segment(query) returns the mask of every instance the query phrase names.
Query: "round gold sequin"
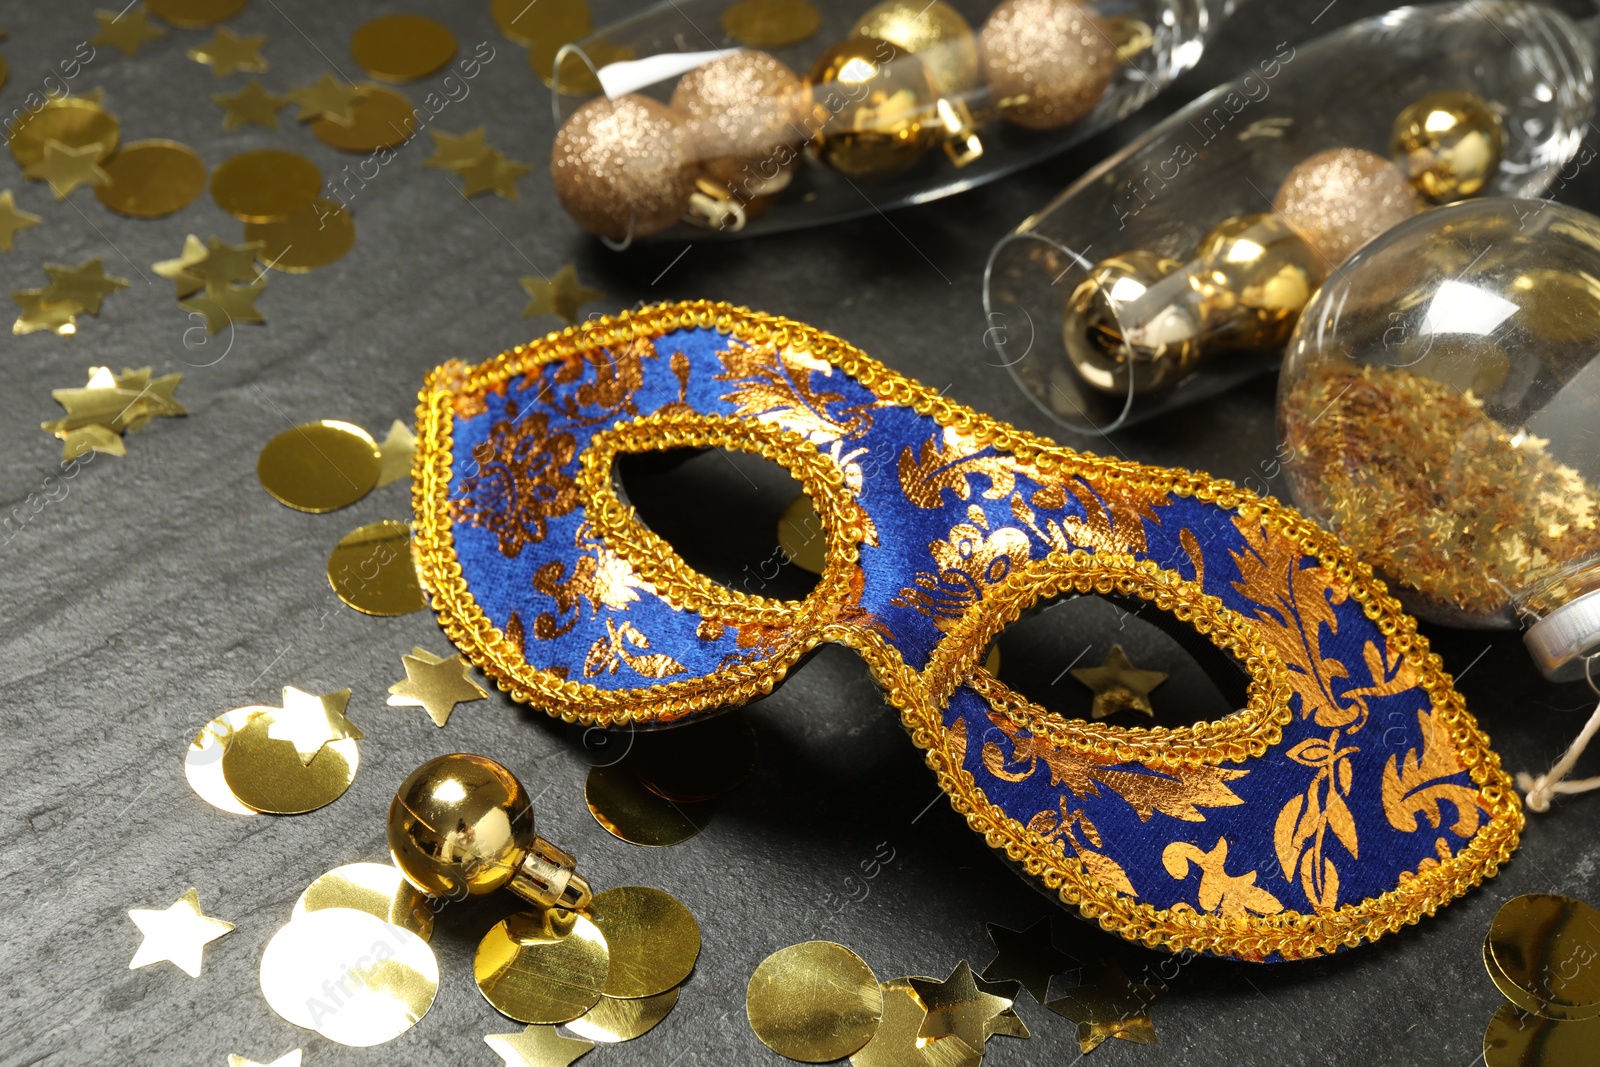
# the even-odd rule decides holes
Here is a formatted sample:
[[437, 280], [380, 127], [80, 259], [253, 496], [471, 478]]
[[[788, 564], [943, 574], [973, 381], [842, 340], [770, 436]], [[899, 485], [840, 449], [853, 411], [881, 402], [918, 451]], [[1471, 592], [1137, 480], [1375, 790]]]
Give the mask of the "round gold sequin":
[[410, 529], [407, 524], [392, 520], [385, 520], [357, 528], [341, 540], [329, 555], [328, 568], [330, 584], [344, 603], [366, 614], [381, 616], [397, 616], [421, 610], [428, 605], [419, 583], [410, 547]]
[[1600, 1016], [1600, 911], [1574, 898], [1545, 894], [1527, 894], [1511, 899], [1497, 912], [1485, 942], [1484, 961], [1491, 978], [1507, 999], [1520, 1008], [1548, 1018], [1567, 1020], [1589, 1019]]
[[1315, 154], [1295, 166], [1285, 178], [1274, 199], [1274, 208], [1331, 267], [1337, 267], [1373, 238], [1415, 214], [1419, 207], [1417, 194], [1406, 177], [1393, 163], [1371, 152], [1354, 148], [1336, 148]]
[[621, 886], [595, 894], [586, 912], [603, 936], [610, 953], [610, 967], [602, 989], [606, 996], [629, 999], [655, 996], [681, 983], [692, 971], [700, 950], [701, 938], [698, 924], [692, 913], [671, 894], [645, 886]]
[[457, 51], [457, 39], [446, 26], [434, 19], [412, 14], [394, 14], [372, 19], [358, 28], [352, 36], [350, 48], [352, 59], [373, 77], [392, 82], [412, 81], [436, 72], [448, 64]]
[[366, 1047], [392, 1040], [409, 1030], [429, 1009], [438, 990], [438, 963], [427, 943], [409, 931], [362, 911], [346, 908], [331, 908], [302, 914], [276, 932], [263, 951], [260, 967], [261, 990], [270, 1007], [285, 1019], [347, 1046]]
[[211, 194], [218, 206], [243, 222], [267, 222], [286, 217], [310, 205], [317, 197], [322, 185], [322, 173], [312, 161], [296, 153], [275, 149], [260, 149], [237, 154], [215, 168], [211, 182]]
[[381, 467], [381, 450], [372, 437], [360, 427], [341, 421], [323, 420], [302, 424], [278, 434], [265, 445], [258, 456], [257, 473], [263, 488], [281, 503], [300, 511], [326, 514], [362, 499], [377, 483]]
[[566, 1024], [566, 1029], [596, 1043], [616, 1043], [631, 1040], [643, 1035], [665, 1018], [677, 1003], [680, 991], [676, 987], [651, 997], [625, 999], [604, 996], [584, 1015]]
[[1120, 66], [1116, 45], [1092, 9], [1066, 0], [1006, 0], [994, 8], [982, 30], [979, 44], [987, 84], [1004, 117], [1029, 129], [1053, 129], [1072, 124], [1087, 116], [1097, 105]]
[[543, 39], [555, 38], [567, 43], [588, 36], [593, 29], [587, 0], [540, 0], [536, 4], [526, 0], [491, 0], [490, 11], [495, 23], [510, 40], [524, 47], [536, 46]]
[[409, 140], [416, 128], [416, 114], [410, 101], [398, 91], [375, 84], [364, 84], [357, 87], [357, 96], [352, 106], [352, 122], [345, 126], [328, 118], [321, 118], [311, 124], [312, 133], [325, 144], [345, 151], [363, 153], [397, 147]]
[[115, 152], [119, 143], [120, 129], [118, 120], [98, 103], [82, 97], [68, 96], [51, 102], [35, 111], [26, 111], [9, 126], [7, 135], [10, 151], [18, 163], [25, 168], [43, 161], [46, 142], [54, 140], [69, 148], [80, 148], [92, 144], [99, 144], [98, 160], [103, 162]]
[[798, 43], [813, 36], [821, 26], [821, 12], [808, 0], [739, 0], [724, 10], [721, 20], [724, 31], [742, 44], [758, 48], [778, 48]]
[[479, 943], [474, 962], [474, 977], [484, 998], [498, 1011], [519, 1022], [534, 1024], [557, 1024], [579, 1018], [598, 1002], [608, 973], [608, 941], [587, 917], [558, 909], [517, 913], [496, 924]]
[[311, 812], [340, 798], [353, 781], [359, 765], [359, 752], [355, 739], [334, 740], [324, 745], [309, 764], [303, 764], [293, 742], [271, 738], [268, 733], [275, 718], [271, 708], [250, 718], [232, 737], [223, 752], [222, 767], [227, 787], [239, 801], [258, 811], [285, 815]]
[[203, 28], [230, 18], [244, 9], [249, 0], [147, 0], [145, 5], [150, 12], [169, 24], [182, 28]]
[[1577, 1021], [1560, 1021], [1545, 1019], [1522, 1011], [1512, 1004], [1503, 1004], [1495, 1013], [1484, 1035], [1483, 1052], [1485, 1067], [1593, 1067], [1596, 1051], [1600, 1046], [1600, 1018]]
[[746, 1005], [750, 1026], [762, 1043], [784, 1057], [810, 1063], [831, 1062], [857, 1053], [872, 1040], [884, 1011], [883, 991], [869, 966], [849, 948], [827, 941], [811, 941], [785, 947], [763, 959], [747, 984]]
[[801, 493], [786, 507], [779, 520], [777, 536], [778, 542], [789, 562], [810, 573], [821, 575], [826, 563], [826, 533], [809, 497]]
[[319, 197], [306, 207], [282, 219], [264, 223], [247, 223], [244, 229], [245, 241], [262, 243], [258, 258], [269, 268], [287, 273], [305, 273], [330, 264], [346, 254], [355, 242], [355, 229], [351, 213], [336, 201]]
[[405, 929], [426, 941], [430, 939], [433, 928], [434, 912], [428, 898], [408, 882], [392, 863], [356, 862], [338, 867], [318, 877], [302, 893], [294, 905], [293, 918], [297, 919], [312, 912], [333, 908], [347, 908], [364, 912]]
[[661, 847], [678, 844], [698, 834], [710, 820], [712, 807], [711, 803], [680, 803], [667, 800], [649, 789], [625, 763], [592, 767], [585, 782], [585, 799], [592, 816], [606, 831], [621, 840], [642, 846]]
[[178, 142], [156, 139], [127, 144], [102, 165], [111, 182], [94, 188], [95, 197], [110, 210], [132, 217], [155, 218], [171, 214], [190, 204], [205, 191], [207, 175], [205, 164], [194, 150]]
[[754, 768], [759, 750], [755, 729], [748, 716], [738, 711], [729, 711], [710, 719], [670, 729], [636, 733], [627, 756], [627, 764], [646, 786], [667, 800], [695, 802], [713, 799], [741, 784]]
[[231, 738], [256, 715], [278, 709], [258, 706], [250, 706], [227, 711], [202, 727], [188, 747], [185, 756], [185, 775], [193, 791], [214, 808], [233, 814], [251, 816], [257, 814], [256, 810], [240, 802], [228, 786], [222, 768], [223, 755]]

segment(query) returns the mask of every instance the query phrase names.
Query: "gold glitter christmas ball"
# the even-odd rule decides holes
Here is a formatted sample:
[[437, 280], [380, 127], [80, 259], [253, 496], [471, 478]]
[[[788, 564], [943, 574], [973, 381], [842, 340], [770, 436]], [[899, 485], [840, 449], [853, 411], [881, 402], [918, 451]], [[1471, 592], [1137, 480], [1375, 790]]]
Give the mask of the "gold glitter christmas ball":
[[797, 145], [805, 140], [803, 124], [807, 101], [803, 81], [789, 67], [767, 52], [747, 48], [721, 57], [682, 76], [672, 95], [672, 108], [683, 115], [704, 171], [737, 188], [742, 182], [752, 189], [765, 185], [795, 165], [800, 156]]
[[971, 26], [961, 14], [943, 0], [884, 0], [861, 16], [856, 31], [860, 35], [879, 38], [917, 56], [927, 71], [940, 96], [955, 97], [974, 89], [979, 82], [980, 66], [976, 36]]
[[934, 107], [937, 94], [923, 64], [913, 55], [877, 37], [857, 36], [838, 43], [818, 57], [807, 77], [811, 98], [814, 148], [823, 161], [851, 178], [881, 178], [902, 172], [915, 164], [939, 138], [941, 128]]
[[1500, 117], [1481, 97], [1467, 91], [1450, 91], [1426, 95], [1402, 110], [1395, 122], [1391, 142], [1393, 158], [1422, 194], [1435, 203], [1445, 203], [1478, 194], [1497, 172], [1503, 155], [1504, 139]]
[[1069, 295], [1063, 320], [1063, 338], [1067, 354], [1082, 380], [1099, 391], [1122, 397], [1130, 390], [1142, 394], [1176, 382], [1194, 368], [1202, 353], [1201, 340], [1207, 315], [1202, 297], [1176, 260], [1147, 251], [1136, 250], [1107, 258], [1096, 264]]
[[551, 171], [556, 193], [569, 214], [588, 232], [616, 240], [652, 235], [670, 227], [684, 211], [693, 185], [693, 151], [688, 129], [672, 109], [646, 97], [631, 94], [612, 100], [598, 98], [578, 107], [562, 126], [552, 148]]
[[1280, 347], [1289, 339], [1301, 312], [1326, 275], [1321, 257], [1280, 217], [1266, 213], [1234, 216], [1217, 225], [1201, 241], [1197, 251], [1196, 285], [1206, 303], [1208, 342], [1226, 347], [1256, 349]]
[[1322, 257], [1330, 268], [1338, 266], [1373, 238], [1415, 214], [1420, 206], [1415, 192], [1405, 175], [1389, 161], [1369, 151], [1352, 148], [1335, 148], [1311, 156], [1291, 169], [1274, 198], [1274, 208]]
[[1069, 0], [1006, 0], [994, 9], [984, 26], [981, 37], [982, 66], [990, 89], [1004, 117], [1029, 129], [1053, 129], [1076, 122], [1094, 109], [1116, 72], [1119, 62], [1116, 44], [1096, 15]]

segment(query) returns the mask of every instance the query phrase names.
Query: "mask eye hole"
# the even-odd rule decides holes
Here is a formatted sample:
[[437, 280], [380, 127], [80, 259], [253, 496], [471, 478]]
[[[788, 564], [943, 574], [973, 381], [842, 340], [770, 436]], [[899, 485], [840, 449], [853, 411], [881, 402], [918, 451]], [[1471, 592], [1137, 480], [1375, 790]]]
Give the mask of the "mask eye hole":
[[[618, 499], [634, 508], [638, 521], [671, 546], [684, 563], [707, 578], [735, 592], [785, 601], [802, 601], [816, 585], [820, 576], [797, 566], [779, 540], [779, 522], [804, 488], [783, 466], [755, 453], [729, 449], [680, 448], [618, 454], [611, 477]], [[818, 524], [814, 536], [820, 540], [824, 536]]]
[[[1094, 720], [1097, 688], [1105, 692], [1100, 709], [1121, 708], [1101, 720], [1108, 726], [1177, 728], [1225, 718], [1246, 706], [1249, 676], [1242, 664], [1189, 625], [1141, 598], [1070, 594], [1041, 602], [998, 635], [998, 680], [1026, 700], [1064, 719]], [[1083, 681], [1072, 672], [1118, 664], [1115, 651], [1118, 647], [1134, 671], [1166, 673], [1164, 682], [1138, 673], [1128, 678], [1133, 687], [1120, 693], [1104, 673]], [[1136, 707], [1141, 696], [1153, 714], [1146, 715]]]

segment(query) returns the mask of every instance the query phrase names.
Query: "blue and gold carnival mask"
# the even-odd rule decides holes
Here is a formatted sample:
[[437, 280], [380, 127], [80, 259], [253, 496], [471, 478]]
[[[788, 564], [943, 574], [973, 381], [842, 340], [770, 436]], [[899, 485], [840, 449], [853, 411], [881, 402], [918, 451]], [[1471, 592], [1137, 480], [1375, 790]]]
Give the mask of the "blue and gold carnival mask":
[[[793, 321], [704, 302], [661, 306], [563, 331], [470, 368], [456, 361], [432, 371], [421, 394], [414, 487], [418, 570], [450, 639], [515, 698], [571, 723], [650, 727], [685, 723], [767, 695], [808, 652], [829, 641], [862, 655], [954, 806], [978, 834], [1064, 902], [1130, 941], [1259, 961], [1316, 957], [1416, 922], [1494, 873], [1516, 846], [1523, 816], [1511, 782], [1426, 641], [1366, 565], [1294, 510], [1204, 475], [1082, 455], [971, 411], [890, 370], [841, 340]], [[1123, 728], [1050, 714], [983, 669], [987, 646], [1029, 606], [1075, 592], [1149, 601], [1231, 655], [1250, 676], [1244, 708], [1222, 719], [1176, 728]], [[782, 464], [806, 489], [826, 535], [826, 568], [804, 600], [778, 601], [734, 591], [694, 571], [617, 497], [612, 471], [618, 456], [691, 447], [746, 450]]]

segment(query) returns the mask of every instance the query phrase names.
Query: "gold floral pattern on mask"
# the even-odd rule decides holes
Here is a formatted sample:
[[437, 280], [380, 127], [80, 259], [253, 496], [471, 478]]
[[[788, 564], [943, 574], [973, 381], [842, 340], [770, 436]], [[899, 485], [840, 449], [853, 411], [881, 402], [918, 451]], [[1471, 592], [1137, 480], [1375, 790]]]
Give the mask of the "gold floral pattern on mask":
[[1298, 876], [1304, 895], [1318, 913], [1337, 908], [1340, 882], [1337, 866], [1327, 849], [1331, 837], [1353, 858], [1359, 857], [1359, 837], [1356, 823], [1346, 801], [1353, 786], [1353, 766], [1350, 758], [1361, 750], [1355, 745], [1340, 746], [1341, 731], [1335, 728], [1327, 739], [1311, 738], [1297, 744], [1285, 753], [1291, 760], [1316, 771], [1305, 793], [1292, 796], [1280, 811], [1275, 824], [1275, 849], [1284, 877], [1292, 882]]
[[494, 533], [504, 556], [516, 558], [526, 544], [542, 542], [547, 532], [547, 520], [565, 515], [577, 508], [578, 500], [574, 479], [563, 470], [576, 455], [576, 439], [567, 432], [550, 433], [548, 416], [536, 411], [520, 415], [516, 401], [506, 401], [505, 418], [493, 423], [488, 439], [473, 449], [474, 470], [460, 478], [461, 492], [452, 505], [455, 518]]
[[719, 356], [724, 369], [714, 380], [735, 385], [721, 399], [737, 406], [737, 414], [773, 423], [801, 434], [822, 448], [834, 441], [854, 438], [866, 433], [873, 426], [868, 406], [846, 404], [844, 395], [813, 386], [814, 377], [830, 378], [836, 370], [831, 364], [791, 348], [778, 349], [776, 345], [749, 345], [735, 341]]
[[1191, 864], [1202, 874], [1195, 898], [1200, 910], [1219, 914], [1225, 918], [1245, 918], [1251, 915], [1272, 915], [1284, 911], [1281, 901], [1271, 893], [1255, 884], [1259, 871], [1253, 870], [1237, 875], [1227, 874], [1226, 867], [1229, 846], [1225, 837], [1219, 837], [1216, 845], [1208, 852], [1189, 842], [1175, 841], [1168, 844], [1162, 854], [1163, 866], [1174, 879], [1183, 880], [1189, 876]]
[[948, 630], [990, 588], [1005, 580], [1014, 568], [1028, 560], [1031, 548], [1027, 534], [1013, 526], [990, 531], [986, 529], [988, 520], [980, 507], [969, 508], [969, 521], [952, 527], [947, 538], [929, 543], [929, 553], [938, 570], [919, 572], [913, 577], [913, 585], [904, 587], [890, 601], [894, 606], [913, 609], [931, 618], [941, 630]]
[[[547, 365], [539, 380], [537, 395], [574, 427], [610, 422], [623, 415], [638, 415], [633, 396], [643, 384], [643, 362], [658, 356], [653, 340], [637, 334], [622, 343], [594, 349]], [[594, 378], [569, 391], [559, 388], [581, 380], [592, 369]], [[559, 403], [547, 400], [551, 395], [561, 395]]]
[[586, 655], [583, 668], [585, 677], [595, 677], [605, 673], [616, 674], [624, 666], [642, 676], [650, 678], [663, 678], [686, 672], [686, 668], [674, 658], [664, 653], [649, 653], [650, 643], [648, 637], [627, 621], [619, 623], [607, 618], [606, 623], [607, 633], [595, 641]]
[[974, 474], [986, 475], [990, 485], [981, 494], [985, 500], [1000, 500], [1012, 491], [1015, 484], [1015, 464], [1006, 458], [995, 455], [977, 455], [984, 448], [967, 436], [947, 427], [941, 435], [927, 438], [916, 453], [907, 445], [900, 453], [897, 469], [900, 487], [906, 499], [921, 509], [937, 509], [944, 506], [942, 491], [952, 491], [961, 501], [970, 499], [973, 491], [967, 479]]
[[1444, 820], [1440, 802], [1450, 802], [1457, 815], [1451, 831], [1462, 838], [1472, 837], [1480, 826], [1480, 803], [1476, 789], [1463, 785], [1442, 780], [1457, 775], [1464, 768], [1448, 744], [1444, 726], [1437, 718], [1437, 712], [1418, 711], [1418, 720], [1424, 743], [1420, 758], [1416, 749], [1409, 749], [1397, 768], [1396, 755], [1390, 756], [1383, 773], [1381, 791], [1386, 818], [1395, 829], [1414, 833], [1418, 828], [1418, 816], [1425, 818], [1432, 829], [1438, 829]]

